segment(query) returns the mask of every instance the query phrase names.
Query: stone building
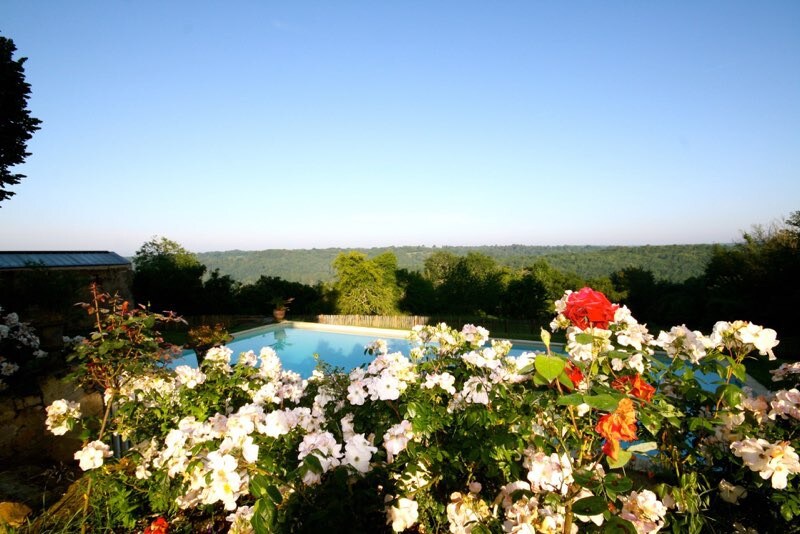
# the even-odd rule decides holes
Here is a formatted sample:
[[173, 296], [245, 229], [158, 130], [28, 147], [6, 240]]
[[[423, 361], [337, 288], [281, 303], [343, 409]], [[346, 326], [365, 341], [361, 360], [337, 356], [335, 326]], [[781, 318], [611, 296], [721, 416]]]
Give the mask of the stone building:
[[101, 414], [102, 400], [98, 393], [87, 394], [61, 379], [63, 361], [53, 357], [63, 352], [63, 335], [85, 334], [93, 328], [91, 318], [76, 303], [90, 301], [89, 284], [97, 282], [105, 292], [117, 293], [125, 299], [132, 300], [131, 288], [133, 275], [130, 261], [115, 253], [107, 251], [0, 252], [0, 306], [4, 309], [0, 316], [16, 311], [20, 320], [32, 325], [41, 342], [41, 347], [50, 353], [48, 362], [60, 363], [60, 367], [33, 377], [35, 382], [27, 383], [25, 393], [11, 395], [8, 390], [0, 393], [0, 464], [8, 465], [12, 462], [72, 461], [72, 455], [82, 442], [72, 433], [65, 438], [58, 438], [45, 431], [45, 406], [60, 398], [81, 402], [82, 413], [97, 415]]
[[126, 300], [132, 300], [131, 290], [133, 274], [130, 261], [111, 251], [0, 251], [0, 305], [4, 310], [18, 313], [21, 319], [32, 324], [38, 332], [44, 346], [60, 344], [62, 334], [82, 330], [87, 325], [85, 313], [74, 305], [79, 302], [87, 302], [90, 298], [88, 289], [91, 282], [97, 282], [107, 293], [117, 293]]

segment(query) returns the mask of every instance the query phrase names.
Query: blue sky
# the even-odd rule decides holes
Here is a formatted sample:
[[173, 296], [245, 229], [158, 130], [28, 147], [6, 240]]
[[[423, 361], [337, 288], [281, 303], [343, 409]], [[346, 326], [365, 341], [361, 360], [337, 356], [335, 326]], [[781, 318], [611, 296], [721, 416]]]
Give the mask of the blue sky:
[[32, 154], [19, 170], [28, 176], [0, 206], [0, 249], [108, 249], [129, 255], [153, 235], [164, 235], [195, 251], [239, 249], [350, 247], [396, 245], [730, 243], [754, 224], [769, 224], [800, 208], [800, 2], [675, 1], [671, 2], [436, 2], [98, 1], [75, 2], [4, 0], [0, 5], [0, 34], [14, 40], [32, 86], [31, 113], [44, 123], [28, 146]]

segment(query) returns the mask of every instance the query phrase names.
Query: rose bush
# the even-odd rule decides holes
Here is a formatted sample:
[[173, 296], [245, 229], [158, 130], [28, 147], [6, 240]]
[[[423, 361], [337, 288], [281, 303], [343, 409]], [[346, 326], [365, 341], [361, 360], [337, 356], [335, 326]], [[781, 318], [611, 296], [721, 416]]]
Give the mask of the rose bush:
[[[375, 358], [366, 366], [347, 371], [321, 365], [307, 380], [284, 368], [272, 349], [234, 355], [225, 347], [211, 348], [199, 369], [181, 368], [171, 371], [159, 366], [111, 369], [113, 379], [104, 382], [107, 405], [116, 407], [106, 427], [133, 445], [120, 459], [109, 461], [96, 439], [79, 456], [96, 488], [88, 497], [86, 521], [97, 528], [143, 528], [161, 517], [173, 533], [203, 530], [239, 532], [415, 532], [655, 532], [665, 528], [675, 532], [730, 531], [752, 527], [791, 530], [800, 507], [797, 479], [798, 389], [758, 395], [741, 386], [746, 379], [744, 359], [755, 352], [768, 357], [777, 342], [775, 332], [747, 322], [718, 323], [709, 337], [681, 326], [654, 336], [623, 306], [612, 305], [602, 294], [585, 287], [556, 301], [552, 330], [563, 330], [567, 341], [562, 352], [551, 350], [549, 333], [543, 332], [544, 350], [510, 356], [511, 342], [490, 339], [487, 330], [467, 324], [460, 332], [443, 324], [414, 328], [409, 337], [417, 344], [408, 356], [389, 352], [381, 341], [366, 348]], [[52, 428], [68, 428], [69, 407], [59, 406]], [[775, 376], [794, 378], [791, 367]], [[89, 374], [93, 360], [84, 358], [82, 365]], [[77, 356], [97, 354], [87, 348]], [[109, 502], [120, 503], [109, 513]]]
[[[13, 312], [3, 314], [3, 308], [0, 306], [0, 393], [9, 388], [9, 381], [15, 379], [20, 380], [19, 373], [21, 369], [26, 367], [31, 368], [32, 364], [43, 359], [48, 354], [40, 348], [40, 340], [29, 323], [20, 321], [18, 314]], [[30, 381], [30, 376], [23, 376], [21, 381]]]

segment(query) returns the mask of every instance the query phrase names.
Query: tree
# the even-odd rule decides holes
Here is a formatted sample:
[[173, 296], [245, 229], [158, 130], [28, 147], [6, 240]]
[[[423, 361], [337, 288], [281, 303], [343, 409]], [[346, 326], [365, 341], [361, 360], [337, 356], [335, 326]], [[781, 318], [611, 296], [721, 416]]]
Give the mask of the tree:
[[33, 133], [39, 129], [40, 120], [32, 117], [27, 107], [31, 86], [25, 81], [24, 64], [27, 58], [12, 59], [16, 48], [12, 40], [4, 37], [0, 37], [0, 202], [14, 195], [7, 187], [18, 184], [25, 175], [11, 172], [8, 168], [21, 164], [30, 153], [26, 151], [27, 141], [31, 139]]
[[523, 270], [520, 274], [509, 281], [503, 293], [502, 304], [502, 311], [505, 316], [517, 319], [525, 319], [538, 321], [545, 323], [550, 314], [550, 304], [547, 300], [547, 291], [543, 283], [529, 270]]
[[528, 269], [543, 285], [546, 291], [547, 299], [551, 307], [553, 302], [561, 298], [567, 289], [576, 290], [584, 286], [586, 282], [583, 278], [576, 274], [571, 272], [561, 271], [555, 268], [545, 259], [535, 261]]
[[447, 270], [444, 280], [438, 288], [441, 303], [445, 310], [452, 313], [471, 314], [496, 314], [499, 310], [501, 295], [503, 288], [502, 282], [503, 272], [498, 266], [494, 259], [482, 253], [470, 252], [464, 257], [459, 257], [455, 265]]
[[203, 301], [202, 311], [207, 314], [233, 314], [237, 313], [237, 295], [241, 284], [236, 281], [229, 275], [221, 275], [218, 269], [214, 269], [210, 274], [208, 278], [203, 284]]
[[141, 247], [134, 256], [133, 263], [135, 268], [133, 286], [134, 296], [138, 302], [150, 304], [157, 311], [168, 310], [183, 314], [193, 314], [201, 311], [203, 302], [203, 276], [207, 268], [194, 255], [179, 244], [164, 237], [156, 236]]
[[333, 266], [337, 274], [337, 279], [334, 288], [337, 294], [337, 310], [343, 314], [370, 315], [391, 315], [397, 313], [399, 296], [399, 290], [396, 283], [396, 274], [386, 272], [394, 266], [396, 270], [396, 260], [393, 253], [385, 253], [372, 260], [368, 259], [367, 255], [359, 252], [352, 251], [347, 253], [340, 253], [333, 262]]
[[459, 261], [459, 257], [449, 252], [443, 251], [437, 251], [432, 254], [425, 260], [423, 273], [425, 278], [431, 282], [435, 288], [439, 288], [447, 279]]
[[157, 267], [166, 261], [180, 268], [189, 267], [195, 267], [201, 264], [194, 253], [190, 252], [178, 243], [165, 237], [154, 236], [150, 241], [144, 243], [136, 253], [133, 259], [134, 266], [138, 270], [142, 270]]
[[628, 267], [612, 273], [610, 278], [614, 289], [622, 295], [620, 300], [632, 310], [640, 320], [644, 317], [649, 317], [647, 311], [659, 298], [655, 277], [652, 271], [638, 267]]
[[731, 320], [746, 317], [756, 323], [776, 329], [784, 338], [788, 334], [796, 332], [796, 304], [800, 299], [800, 287], [797, 283], [797, 275], [800, 271], [800, 229], [797, 224], [800, 220], [800, 212], [794, 212], [787, 220], [766, 228], [755, 226], [750, 232], [744, 233], [742, 242], [732, 247], [717, 247], [705, 271], [705, 280], [708, 291], [708, 299], [706, 305], [706, 322], [721, 317]]
[[293, 298], [291, 306], [293, 314], [308, 314], [316, 312], [320, 305], [321, 289], [297, 282], [288, 281], [278, 277], [262, 275], [253, 284], [245, 284], [239, 287], [237, 293], [237, 312], [242, 313], [269, 315], [274, 308], [274, 300], [279, 299]]
[[396, 273], [398, 284], [402, 291], [402, 297], [399, 303], [401, 310], [408, 313], [416, 315], [422, 315], [431, 313], [436, 310], [436, 302], [435, 291], [432, 283], [423, 276], [420, 272], [407, 269], [399, 269]]

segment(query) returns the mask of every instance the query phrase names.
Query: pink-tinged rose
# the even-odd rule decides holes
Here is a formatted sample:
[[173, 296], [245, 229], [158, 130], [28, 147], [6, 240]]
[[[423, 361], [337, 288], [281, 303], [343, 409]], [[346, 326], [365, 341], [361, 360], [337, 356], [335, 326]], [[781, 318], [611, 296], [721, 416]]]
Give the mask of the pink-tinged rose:
[[580, 290], [569, 295], [563, 315], [571, 321], [573, 325], [582, 330], [592, 327], [607, 329], [608, 323], [614, 320], [615, 312], [618, 306], [611, 303], [603, 293], [594, 290], [588, 287], [585, 287]]

